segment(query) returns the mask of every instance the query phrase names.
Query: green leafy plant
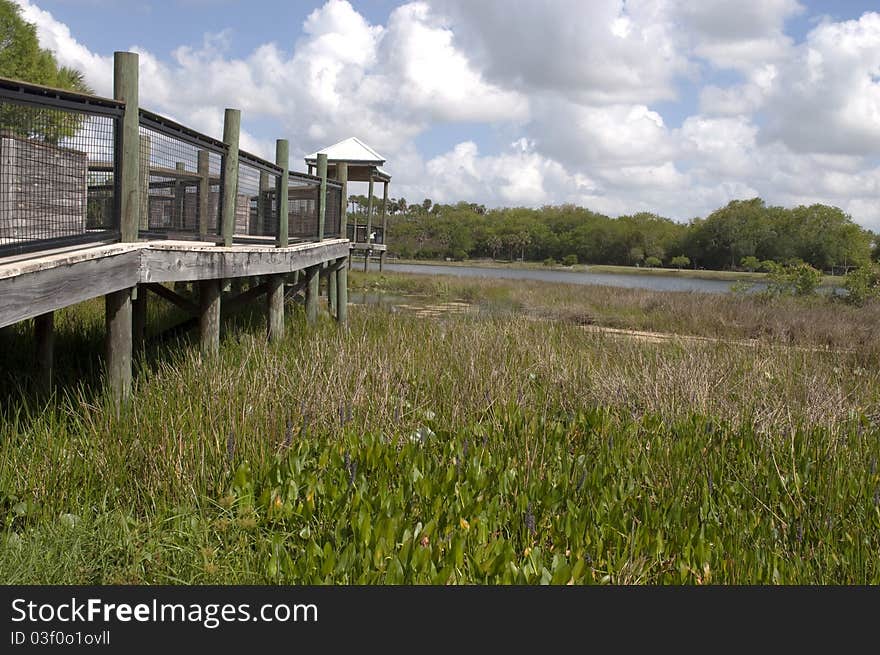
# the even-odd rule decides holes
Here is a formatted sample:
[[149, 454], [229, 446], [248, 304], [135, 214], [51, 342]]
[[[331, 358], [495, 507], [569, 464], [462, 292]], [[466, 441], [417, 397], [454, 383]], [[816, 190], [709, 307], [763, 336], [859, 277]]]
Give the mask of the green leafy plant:
[[848, 273], [845, 278], [844, 287], [846, 291], [845, 300], [852, 305], [862, 306], [880, 297], [880, 267], [877, 263], [871, 262]]

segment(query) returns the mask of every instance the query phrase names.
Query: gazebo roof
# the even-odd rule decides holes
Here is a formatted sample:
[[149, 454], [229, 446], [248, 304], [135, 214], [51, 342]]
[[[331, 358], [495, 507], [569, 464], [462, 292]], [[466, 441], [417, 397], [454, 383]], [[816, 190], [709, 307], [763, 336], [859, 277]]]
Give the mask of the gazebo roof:
[[318, 154], [327, 154], [328, 163], [344, 162], [350, 164], [373, 166], [379, 167], [387, 161], [372, 148], [355, 137], [351, 137], [322, 149], [305, 157], [306, 164], [316, 165]]

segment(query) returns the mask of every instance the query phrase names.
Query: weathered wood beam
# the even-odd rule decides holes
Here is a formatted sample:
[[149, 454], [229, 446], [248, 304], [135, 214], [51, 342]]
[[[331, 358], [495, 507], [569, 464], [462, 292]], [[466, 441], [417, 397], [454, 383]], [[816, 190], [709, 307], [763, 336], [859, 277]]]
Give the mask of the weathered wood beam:
[[[221, 285], [219, 280], [213, 279], [199, 281], [199, 310], [198, 317], [200, 349], [205, 356], [214, 356], [219, 352], [221, 311]], [[195, 323], [194, 318], [187, 322]]]
[[175, 305], [189, 314], [197, 316], [200, 312], [200, 306], [194, 302], [170, 289], [159, 283], [145, 283], [140, 286], [146, 291], [148, 289], [152, 292]]
[[227, 147], [227, 153], [224, 158], [223, 164], [224, 176], [222, 204], [222, 232], [223, 244], [227, 247], [232, 246], [235, 227], [235, 219], [237, 204], [239, 160], [239, 143], [241, 114], [240, 110], [227, 108], [225, 112], [223, 140]]
[[334, 266], [329, 268], [328, 277], [328, 302], [329, 310], [332, 316], [336, 316], [337, 306], [337, 279], [338, 271]]
[[138, 54], [129, 52], [114, 52], [114, 99], [124, 101], [125, 105], [124, 113], [117, 129], [121, 129], [121, 147], [117, 153], [120, 178], [118, 189], [121, 196], [119, 204], [121, 242], [132, 242], [137, 240], [140, 214], [140, 194], [139, 173], [140, 163]]
[[347, 211], [348, 199], [347, 192], [348, 168], [346, 162], [338, 162], [336, 165], [336, 180], [342, 183], [340, 215], [340, 231], [339, 238], [343, 239], [347, 238]]
[[[387, 244], [387, 209], [388, 197], [389, 181], [384, 181], [383, 198], [381, 206], [382, 230], [383, 245]], [[386, 255], [385, 250], [381, 250], [379, 257], [379, 271], [382, 272], [384, 268], [385, 257]]]
[[106, 370], [107, 380], [112, 396], [118, 405], [129, 397], [131, 392], [132, 372], [132, 311], [131, 290], [128, 288], [105, 295], [106, 355]]
[[137, 249], [97, 259], [79, 261], [68, 265], [39, 270], [0, 279], [0, 326], [10, 325], [29, 318], [106, 294], [135, 286], [138, 281], [138, 272], [141, 253]]
[[307, 287], [307, 280], [303, 279], [293, 284], [286, 286], [285, 291], [285, 301], [290, 301], [294, 299], [297, 295], [304, 291]]
[[308, 268], [347, 253], [348, 243], [337, 240], [320, 243], [296, 245], [285, 248], [270, 248], [256, 249], [239, 246], [229, 249], [165, 249], [160, 245], [144, 250], [141, 263], [143, 282], [190, 281], [208, 278], [236, 278], [254, 275], [267, 275], [277, 273], [287, 273]]
[[37, 378], [40, 389], [46, 393], [50, 393], [53, 385], [54, 363], [54, 312], [49, 312], [35, 317], [34, 322], [34, 332], [36, 349], [37, 371]]
[[268, 276], [267, 285], [267, 336], [269, 341], [273, 342], [281, 340], [284, 335], [284, 276], [280, 274]]
[[224, 313], [235, 313], [255, 300], [266, 293], [268, 289], [268, 284], [262, 284], [252, 287], [245, 291], [225, 300], [223, 305]]
[[319, 153], [317, 156], [317, 165], [318, 175], [320, 179], [318, 205], [318, 229], [317, 240], [322, 241], [324, 237], [326, 210], [327, 184], [327, 157], [326, 153]]
[[192, 247], [162, 243], [102, 246], [87, 252], [64, 253], [44, 258], [0, 266], [0, 327], [8, 325], [96, 297], [133, 287], [139, 283], [184, 282], [258, 275], [287, 274], [348, 256], [348, 242], [340, 240], [328, 240], [319, 244], [300, 244], [282, 248], [252, 248], [237, 246], [232, 248]]
[[279, 184], [277, 208], [278, 214], [278, 230], [276, 243], [280, 247], [286, 247], [289, 242], [289, 195], [288, 191], [289, 181], [289, 142], [285, 139], [278, 139], [276, 142], [276, 164], [282, 168], [282, 173], [280, 177]]
[[148, 305], [148, 293], [145, 285], [138, 285], [135, 289], [135, 295], [133, 299], [132, 314], [132, 335], [134, 347], [141, 347], [145, 340]]
[[346, 325], [348, 320], [348, 306], [347, 269], [344, 264], [337, 272], [337, 293], [338, 297], [337, 320], [340, 325]]
[[316, 265], [306, 269], [305, 277], [307, 281], [306, 294], [306, 321], [311, 324], [317, 322], [318, 308], [319, 284], [319, 278], [320, 266]]

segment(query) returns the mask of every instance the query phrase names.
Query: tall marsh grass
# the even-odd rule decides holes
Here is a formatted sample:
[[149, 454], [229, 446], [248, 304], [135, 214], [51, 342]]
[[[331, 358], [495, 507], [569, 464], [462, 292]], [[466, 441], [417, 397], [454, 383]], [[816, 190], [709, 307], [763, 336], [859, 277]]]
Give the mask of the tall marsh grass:
[[[290, 312], [285, 340], [267, 347], [259, 321], [227, 332], [218, 357], [205, 362], [187, 343], [167, 345], [159, 356], [145, 355], [138, 370], [131, 404], [117, 414], [96, 385], [65, 385], [47, 402], [22, 393], [7, 395], [0, 427], [0, 513], [6, 524], [0, 547], [0, 575], [5, 582], [370, 582], [648, 582], [880, 582], [880, 478], [875, 467], [880, 450], [880, 368], [872, 347], [814, 352], [768, 340], [750, 347], [720, 342], [648, 343], [589, 332], [576, 323], [512, 311], [494, 315], [451, 315], [430, 321], [360, 306], [352, 310], [350, 330], [340, 330], [328, 320], [308, 329], [299, 310]], [[83, 317], [59, 320], [59, 348], [83, 348], [70, 357], [99, 367], [99, 329]], [[527, 286], [512, 302], [554, 304], [555, 285]], [[654, 298], [670, 316], [698, 300]], [[25, 333], [6, 335], [24, 348]]]

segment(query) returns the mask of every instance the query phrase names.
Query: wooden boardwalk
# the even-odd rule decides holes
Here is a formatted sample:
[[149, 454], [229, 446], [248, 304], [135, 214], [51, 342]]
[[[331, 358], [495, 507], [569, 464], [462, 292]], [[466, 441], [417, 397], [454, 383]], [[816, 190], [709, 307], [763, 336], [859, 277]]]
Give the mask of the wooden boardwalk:
[[[345, 237], [345, 167], [337, 167], [337, 180], [327, 179], [327, 155], [317, 156], [318, 176], [289, 172], [289, 142], [277, 140], [275, 163], [239, 151], [240, 111], [227, 108], [222, 142], [138, 107], [138, 59], [135, 53], [114, 54], [114, 100], [100, 98], [0, 79], [0, 103], [8, 112], [0, 129], [17, 133], [24, 144], [41, 143], [38, 130], [26, 122], [43, 111], [66, 112], [65, 116], [99, 116], [104, 132], [85, 129], [88, 119], [70, 118], [70, 151], [81, 153], [77, 185], [76, 232], [70, 235], [68, 214], [51, 210], [68, 190], [57, 182], [60, 172], [47, 163], [37, 184], [21, 185], [37, 173], [9, 161], [0, 184], [0, 229], [0, 271], [0, 328], [33, 318], [37, 369], [47, 388], [53, 383], [54, 311], [101, 296], [105, 299], [107, 384], [119, 403], [130, 395], [134, 345], [143, 340], [149, 295], [174, 304], [190, 317], [171, 330], [198, 329], [201, 353], [210, 357], [219, 350], [221, 317], [264, 299], [269, 341], [283, 337], [285, 299], [304, 292], [306, 321], [313, 324], [317, 320], [321, 279], [325, 278], [329, 311], [341, 325], [347, 321], [347, 268], [351, 245]], [[41, 202], [28, 204], [2, 191], [9, 187]], [[191, 293], [179, 294], [173, 283], [191, 284]]]

